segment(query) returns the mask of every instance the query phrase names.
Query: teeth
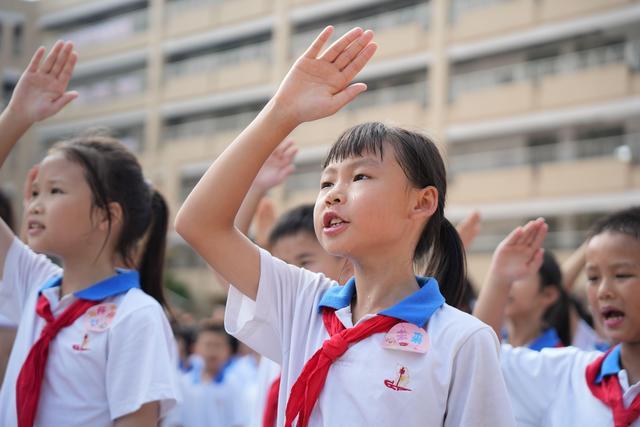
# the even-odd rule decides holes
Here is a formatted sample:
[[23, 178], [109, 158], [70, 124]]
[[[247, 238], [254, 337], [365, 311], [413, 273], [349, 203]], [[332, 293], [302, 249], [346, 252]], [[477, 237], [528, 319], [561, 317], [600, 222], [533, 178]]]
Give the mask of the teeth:
[[329, 225], [331, 226], [343, 223], [344, 222], [340, 219], [338, 218], [334, 218], [330, 221]]

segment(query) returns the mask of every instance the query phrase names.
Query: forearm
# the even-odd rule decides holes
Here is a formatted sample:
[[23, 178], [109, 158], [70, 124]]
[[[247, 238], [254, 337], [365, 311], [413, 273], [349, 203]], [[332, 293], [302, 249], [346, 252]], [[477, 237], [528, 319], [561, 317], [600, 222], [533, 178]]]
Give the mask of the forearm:
[[11, 107], [9, 105], [0, 115], [0, 166], [2, 166], [6, 160], [10, 152], [19, 139], [25, 134], [32, 124], [24, 117], [12, 111]]
[[474, 308], [473, 315], [493, 328], [494, 331], [499, 338], [504, 321], [504, 315], [509, 293], [510, 283], [502, 277], [491, 268], [482, 287]]
[[569, 292], [573, 291], [574, 286], [577, 279], [585, 265], [585, 255], [586, 243], [584, 243], [562, 264], [563, 286]]
[[266, 195], [265, 189], [259, 187], [254, 184], [250, 188], [243, 201], [236, 216], [235, 223], [236, 228], [245, 235], [248, 236], [251, 224], [256, 212], [261, 199]]

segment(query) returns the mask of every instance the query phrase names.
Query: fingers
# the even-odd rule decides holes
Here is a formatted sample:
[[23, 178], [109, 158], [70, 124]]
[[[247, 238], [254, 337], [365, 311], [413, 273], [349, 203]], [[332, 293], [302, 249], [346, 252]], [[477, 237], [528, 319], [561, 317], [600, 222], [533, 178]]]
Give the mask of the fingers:
[[57, 41], [49, 53], [41, 69], [45, 73], [50, 73], [65, 43], [61, 41]]
[[338, 69], [342, 71], [346, 66], [350, 64], [353, 59], [370, 43], [373, 38], [373, 32], [370, 30], [368, 30], [363, 33], [354, 41], [345, 48], [339, 55], [335, 60], [334, 64]]
[[37, 50], [33, 56], [27, 68], [27, 71], [32, 73], [37, 71], [40, 65], [40, 63], [43, 57], [45, 52], [45, 48], [41, 46]]
[[364, 67], [369, 61], [375, 53], [377, 49], [377, 44], [373, 43], [368, 43], [357, 55], [342, 71], [344, 77], [346, 81], [351, 81]]
[[73, 44], [67, 41], [64, 45], [56, 59], [54, 65], [52, 66], [51, 73], [56, 79], [60, 75], [73, 50]]
[[333, 26], [328, 26], [322, 31], [311, 45], [303, 55], [304, 57], [316, 59], [320, 52], [333, 32]]
[[70, 80], [72, 76], [74, 68], [77, 62], [78, 57], [76, 53], [72, 51], [63, 66], [57, 78], [66, 86]]
[[362, 83], [356, 83], [349, 86], [338, 93], [334, 95], [334, 101], [337, 107], [336, 110], [338, 110], [352, 100], [359, 94], [365, 91], [367, 88], [366, 84]]
[[349, 45], [360, 37], [363, 32], [361, 28], [357, 27], [352, 29], [345, 34], [332, 44], [327, 50], [320, 58], [329, 62], [334, 62], [338, 57]]
[[53, 115], [59, 111], [72, 101], [78, 96], [78, 92], [74, 91], [70, 91], [65, 93], [53, 102], [51, 109], [52, 110], [49, 116]]

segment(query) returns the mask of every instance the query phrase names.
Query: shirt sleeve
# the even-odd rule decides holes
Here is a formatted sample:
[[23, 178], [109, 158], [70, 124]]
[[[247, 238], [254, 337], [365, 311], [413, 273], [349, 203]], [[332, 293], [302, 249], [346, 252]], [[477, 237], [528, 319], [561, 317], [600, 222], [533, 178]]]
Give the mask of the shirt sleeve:
[[449, 393], [445, 426], [461, 426], [478, 425], [478, 420], [482, 420], [482, 425], [501, 426], [515, 426], [515, 422], [511, 408], [507, 391], [500, 369], [499, 356], [499, 345], [494, 333], [486, 326], [472, 333], [459, 349], [455, 357], [452, 374], [452, 380]]
[[501, 347], [501, 366], [517, 422], [521, 425], [540, 425], [542, 419], [554, 401], [557, 390], [566, 390], [566, 382], [570, 381], [570, 374], [573, 368], [577, 349], [573, 348], [551, 349], [544, 349], [539, 352], [523, 347], [516, 348], [504, 343]]
[[274, 362], [282, 364], [282, 351], [289, 348], [293, 329], [306, 328], [317, 311], [318, 304], [321, 296], [328, 288], [337, 284], [322, 274], [315, 273], [288, 264], [273, 256], [267, 251], [260, 249], [260, 276], [257, 296], [255, 301], [245, 296], [234, 287], [230, 286], [225, 315], [225, 326], [228, 332]]
[[61, 273], [62, 269], [45, 256], [37, 254], [15, 236], [5, 258], [0, 286], [0, 313], [14, 323], [18, 323], [30, 295], [38, 291], [44, 283], [55, 275]]
[[110, 331], [106, 373], [106, 384], [108, 403], [112, 420], [137, 411], [144, 404], [156, 401], [160, 402], [160, 417], [162, 418], [174, 407], [179, 396], [178, 375], [175, 368], [175, 356], [172, 333], [165, 315], [160, 306], [156, 304], [150, 304], [131, 313], [112, 326]]

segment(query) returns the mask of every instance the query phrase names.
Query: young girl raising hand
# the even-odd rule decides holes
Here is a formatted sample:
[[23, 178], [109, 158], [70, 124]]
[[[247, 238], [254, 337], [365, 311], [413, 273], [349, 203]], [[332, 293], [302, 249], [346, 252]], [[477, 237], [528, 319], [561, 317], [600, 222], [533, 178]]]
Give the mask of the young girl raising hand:
[[[33, 181], [26, 211], [28, 248], [15, 236], [4, 222], [0, 222], [0, 261], [2, 280], [0, 287], [0, 313], [20, 324], [0, 395], [0, 426], [154, 426], [175, 400], [171, 331], [163, 310], [162, 273], [167, 223], [167, 209], [161, 196], [145, 182], [139, 163], [124, 146], [111, 138], [93, 136], [76, 138], [55, 145], [39, 166]], [[76, 92], [65, 92], [77, 58], [71, 43], [58, 42], [43, 63], [44, 49], [39, 49], [19, 81], [9, 104], [0, 117], [0, 165], [20, 137], [35, 123], [56, 113], [77, 96]], [[64, 271], [44, 256], [34, 252], [57, 256], [62, 262]], [[138, 243], [146, 233], [148, 243], [138, 252]], [[115, 269], [123, 263], [140, 271]]]
[[[331, 115], [367, 88], [363, 83], [350, 84], [376, 51], [372, 32], [355, 28], [321, 52], [333, 29], [328, 26], [296, 62], [269, 103], [208, 170], [186, 200], [176, 219], [176, 230], [231, 284], [225, 321], [228, 331], [283, 367], [277, 426], [389, 425], [514, 425], [499, 366], [497, 339], [489, 327], [444, 303], [457, 304], [464, 276], [464, 250], [454, 227], [443, 216], [446, 188], [445, 166], [433, 142], [420, 134], [371, 122], [346, 131], [331, 150], [325, 163], [314, 214], [315, 232], [323, 248], [333, 255], [346, 257], [353, 264], [355, 275], [343, 288], [323, 275], [285, 264], [250, 242], [234, 226], [234, 218], [254, 178], [272, 151], [298, 124]], [[414, 263], [429, 253], [429, 278], [414, 276]]]

